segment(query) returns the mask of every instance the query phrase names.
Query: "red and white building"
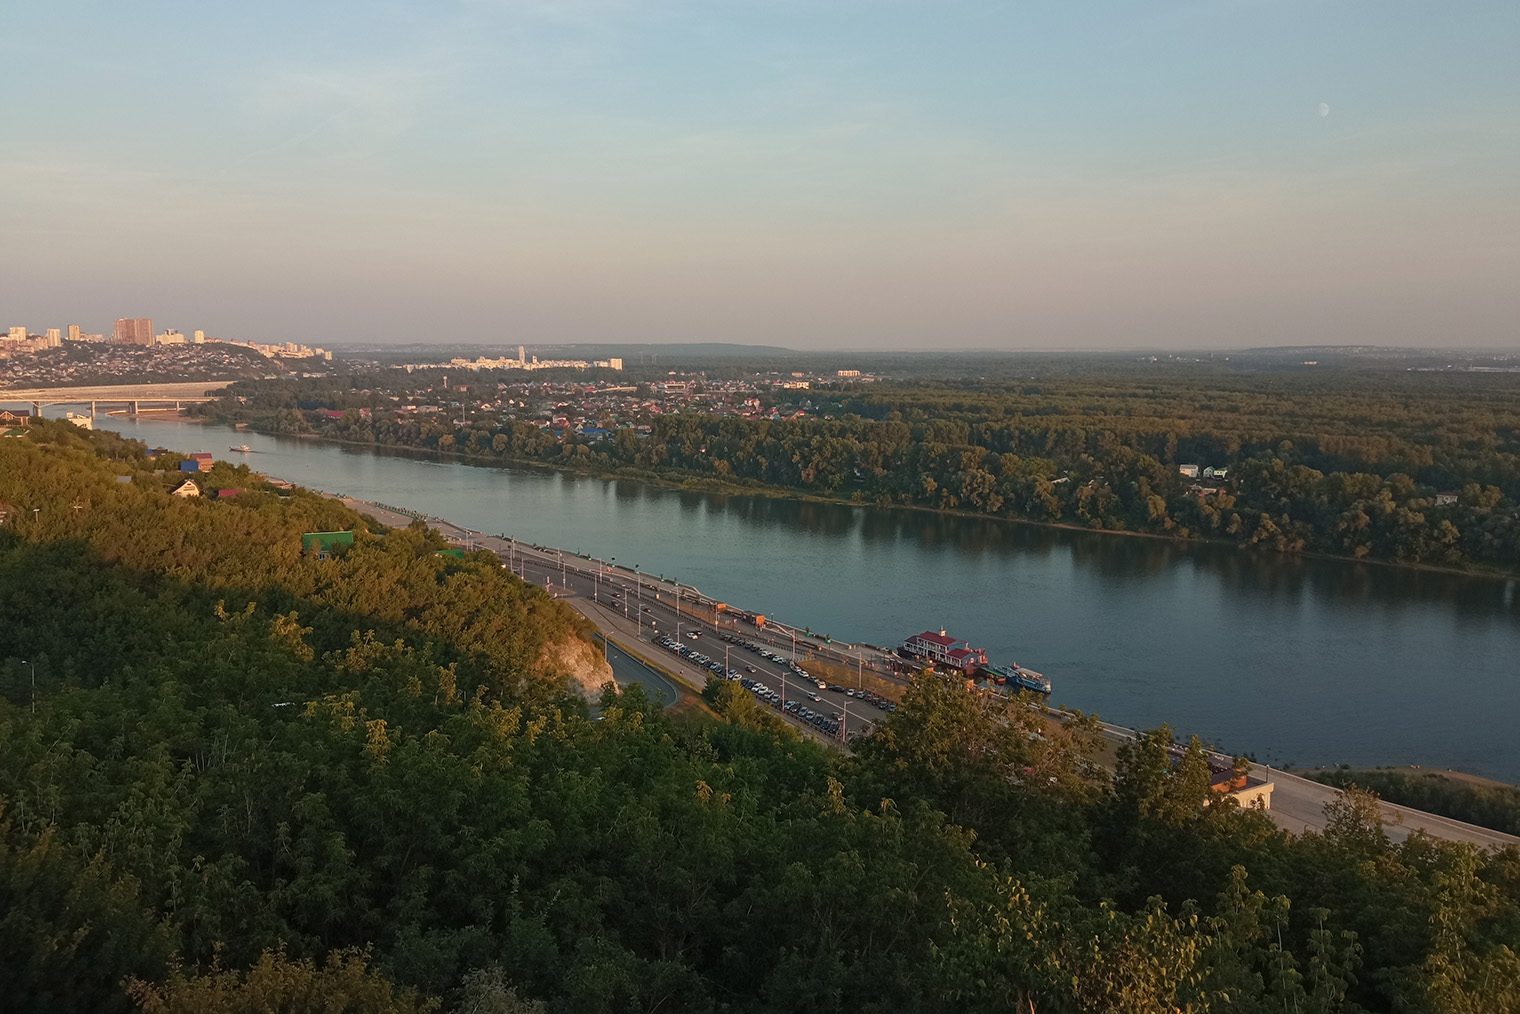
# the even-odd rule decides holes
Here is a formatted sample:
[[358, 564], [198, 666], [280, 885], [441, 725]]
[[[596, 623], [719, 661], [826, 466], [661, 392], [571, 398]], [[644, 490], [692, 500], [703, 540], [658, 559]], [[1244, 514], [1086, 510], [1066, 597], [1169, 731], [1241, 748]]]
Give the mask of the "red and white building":
[[988, 662], [985, 652], [971, 647], [965, 641], [948, 636], [943, 629], [938, 632], [927, 631], [908, 638], [904, 643], [901, 650], [907, 656], [923, 659], [933, 665], [950, 668], [969, 673], [986, 666]]

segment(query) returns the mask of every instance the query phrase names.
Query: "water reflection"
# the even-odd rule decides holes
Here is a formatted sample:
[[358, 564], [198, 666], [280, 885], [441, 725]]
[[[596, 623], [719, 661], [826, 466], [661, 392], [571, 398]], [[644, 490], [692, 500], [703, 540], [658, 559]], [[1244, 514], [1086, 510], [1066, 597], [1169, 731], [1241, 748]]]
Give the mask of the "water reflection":
[[[851, 639], [892, 644], [911, 632], [943, 625], [1006, 661], [1019, 661], [1053, 675], [1059, 702], [1093, 710], [1126, 725], [1172, 724], [1275, 759], [1461, 767], [1520, 781], [1520, 743], [1510, 727], [1520, 708], [1520, 597], [1512, 580], [1294, 557], [1224, 545], [1177, 543], [911, 510], [664, 489], [629, 480], [569, 477], [545, 471], [462, 466], [429, 453], [385, 452], [243, 433], [253, 467], [323, 488], [410, 506], [484, 530], [641, 564], [645, 573], [675, 575], [719, 598]], [[193, 424], [112, 420], [109, 425], [154, 443], [187, 449], [228, 442]]]

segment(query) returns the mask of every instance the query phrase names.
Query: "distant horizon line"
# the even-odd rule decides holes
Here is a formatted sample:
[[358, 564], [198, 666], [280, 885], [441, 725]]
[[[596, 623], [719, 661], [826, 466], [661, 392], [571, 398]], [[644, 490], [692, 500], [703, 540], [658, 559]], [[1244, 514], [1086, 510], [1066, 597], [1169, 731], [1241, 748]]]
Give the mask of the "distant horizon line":
[[1520, 344], [1458, 347], [1356, 343], [1338, 344], [1300, 344], [1202, 347], [1126, 346], [1037, 347], [1018, 348], [987, 346], [971, 346], [929, 349], [911, 348], [830, 347], [805, 349], [778, 345], [735, 342], [629, 342], [611, 341], [547, 342], [436, 342], [329, 341], [326, 346], [332, 349], [515, 349], [519, 346], [530, 349], [600, 348], [693, 350], [707, 348], [751, 350], [803, 355], [832, 354], [941, 356], [945, 355], [1102, 354], [1186, 356], [1298, 351], [1423, 353], [1444, 355], [1520, 353]]

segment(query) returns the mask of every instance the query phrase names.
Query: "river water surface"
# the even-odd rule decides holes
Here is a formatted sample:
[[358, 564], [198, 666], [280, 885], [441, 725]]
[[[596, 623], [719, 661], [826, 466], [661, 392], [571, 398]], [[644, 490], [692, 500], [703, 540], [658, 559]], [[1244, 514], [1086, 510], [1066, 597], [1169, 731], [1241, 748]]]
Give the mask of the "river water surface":
[[[1052, 677], [1056, 702], [1132, 727], [1172, 726], [1269, 763], [1421, 764], [1520, 782], [1520, 595], [1517, 582], [1100, 534], [930, 513], [667, 490], [636, 482], [467, 465], [180, 422], [102, 418], [97, 425], [176, 450], [206, 450], [302, 485], [412, 508], [480, 530], [597, 556], [696, 586], [708, 595], [840, 638], [890, 646], [921, 630], [942, 627], [986, 650], [994, 661], [1015, 661]], [[244, 457], [226, 450], [245, 441], [255, 452]]]

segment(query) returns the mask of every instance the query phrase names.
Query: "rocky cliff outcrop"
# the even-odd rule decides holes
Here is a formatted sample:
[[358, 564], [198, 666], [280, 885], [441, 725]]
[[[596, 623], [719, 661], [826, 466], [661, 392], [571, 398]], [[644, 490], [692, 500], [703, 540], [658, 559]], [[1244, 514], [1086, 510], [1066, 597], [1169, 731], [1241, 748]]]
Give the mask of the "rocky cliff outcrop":
[[568, 676], [570, 689], [590, 699], [596, 699], [603, 684], [613, 679], [612, 669], [596, 646], [586, 640], [577, 637], [569, 640], [546, 644], [538, 662], [540, 670], [547, 673], [563, 673]]

